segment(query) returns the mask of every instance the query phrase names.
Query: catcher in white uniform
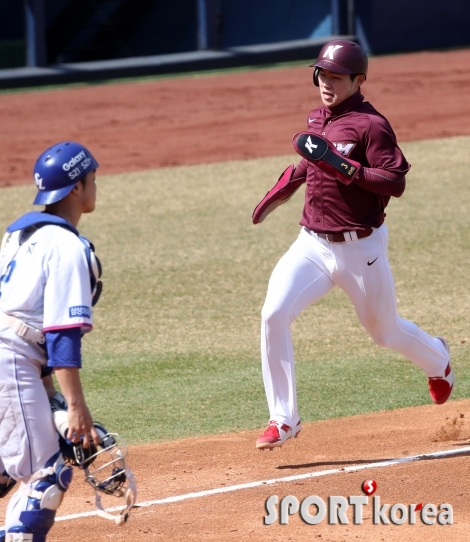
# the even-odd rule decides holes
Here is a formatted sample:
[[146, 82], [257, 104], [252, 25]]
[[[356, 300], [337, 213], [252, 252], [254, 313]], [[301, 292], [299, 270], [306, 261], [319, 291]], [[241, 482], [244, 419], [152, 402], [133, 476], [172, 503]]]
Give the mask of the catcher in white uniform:
[[33, 170], [38, 192], [33, 204], [45, 205], [45, 211], [28, 213], [9, 226], [2, 243], [0, 263], [0, 455], [9, 476], [20, 482], [8, 505], [4, 533], [0, 533], [0, 540], [44, 542], [53, 523], [56, 512], [72, 479], [72, 468], [65, 464], [59, 449], [58, 437], [52, 418], [48, 395], [42, 378], [53, 371], [68, 405], [68, 438], [75, 443], [82, 441], [84, 449], [99, 444], [100, 440], [84, 398], [79, 373], [81, 365], [81, 336], [92, 329], [92, 307], [102, 289], [92, 244], [81, 237], [76, 229], [81, 215], [94, 211], [96, 194], [95, 176], [98, 163], [86, 148], [75, 142], [64, 142], [47, 149], [38, 159]]
[[[6, 470], [3, 462], [0, 456], [0, 498], [5, 497], [12, 489], [15, 486], [16, 480], [11, 477]], [[57, 392], [51, 375], [45, 375], [42, 379], [44, 385], [47, 393], [51, 401], [54, 397], [62, 402], [66, 400], [61, 394]], [[2, 535], [3, 537], [2, 531], [0, 531], [0, 542], [2, 542]]]

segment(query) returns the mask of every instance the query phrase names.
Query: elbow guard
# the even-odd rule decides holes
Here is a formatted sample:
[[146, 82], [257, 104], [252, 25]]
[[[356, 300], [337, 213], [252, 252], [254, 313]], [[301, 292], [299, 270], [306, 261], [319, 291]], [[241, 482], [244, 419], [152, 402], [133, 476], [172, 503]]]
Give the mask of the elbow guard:
[[308, 161], [314, 164], [322, 170], [332, 175], [339, 181], [347, 185], [351, 184], [360, 173], [362, 166], [357, 162], [345, 157], [339, 153], [331, 142], [320, 136], [315, 135], [308, 132], [298, 132], [293, 139], [293, 146], [296, 152]]

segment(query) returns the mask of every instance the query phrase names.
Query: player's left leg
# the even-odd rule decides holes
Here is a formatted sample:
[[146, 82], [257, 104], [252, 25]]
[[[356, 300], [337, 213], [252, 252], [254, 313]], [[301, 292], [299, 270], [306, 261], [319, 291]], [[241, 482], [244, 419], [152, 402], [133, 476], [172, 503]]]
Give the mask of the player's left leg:
[[[388, 234], [385, 224], [369, 237], [353, 243], [344, 243], [334, 249], [338, 260], [345, 263], [340, 275], [334, 279], [353, 301], [359, 320], [378, 345], [392, 349], [400, 353], [422, 369], [430, 379], [430, 389], [433, 400], [438, 403], [447, 398], [452, 390], [453, 376], [445, 373], [450, 371], [450, 355], [444, 341], [425, 332], [415, 324], [400, 317], [397, 312], [395, 284], [388, 260], [387, 248], [388, 244]], [[433, 378], [442, 379], [443, 388], [441, 397], [433, 396]]]

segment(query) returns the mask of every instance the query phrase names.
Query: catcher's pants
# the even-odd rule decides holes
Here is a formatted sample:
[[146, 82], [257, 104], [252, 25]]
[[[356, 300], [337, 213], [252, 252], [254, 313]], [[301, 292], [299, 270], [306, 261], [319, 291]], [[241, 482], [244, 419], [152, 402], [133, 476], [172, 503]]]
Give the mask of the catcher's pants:
[[383, 225], [368, 237], [352, 242], [330, 243], [303, 227], [298, 238], [277, 264], [270, 279], [265, 303], [262, 310], [261, 346], [263, 377], [271, 419], [294, 427], [299, 420], [297, 405], [293, 347], [290, 330], [291, 324], [302, 311], [325, 295], [337, 284], [352, 300], [360, 322], [378, 345], [396, 350], [422, 369], [428, 377], [442, 375], [450, 358], [442, 342], [426, 333], [413, 323], [403, 319], [397, 314], [395, 286], [388, 260], [388, 229]]
[[[41, 366], [38, 362], [17, 354], [11, 350], [0, 346], [0, 454], [8, 474], [17, 480], [24, 480], [42, 468], [51, 457], [59, 451], [58, 436], [53, 424], [50, 406], [46, 391], [41, 379]], [[7, 511], [5, 525], [7, 529], [12, 526], [18, 525], [19, 514], [24, 510], [28, 499], [16, 492], [11, 498]]]

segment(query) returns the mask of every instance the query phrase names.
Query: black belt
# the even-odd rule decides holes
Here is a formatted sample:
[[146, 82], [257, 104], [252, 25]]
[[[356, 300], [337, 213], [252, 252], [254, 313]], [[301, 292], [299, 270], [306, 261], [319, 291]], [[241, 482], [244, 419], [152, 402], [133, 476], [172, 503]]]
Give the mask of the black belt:
[[372, 234], [374, 230], [373, 228], [367, 228], [363, 230], [357, 230], [353, 232], [335, 233], [327, 233], [315, 232], [318, 237], [325, 239], [329, 242], [337, 243], [344, 242], [350, 242], [356, 240], [351, 234], [356, 234], [358, 239], [366, 238]]

